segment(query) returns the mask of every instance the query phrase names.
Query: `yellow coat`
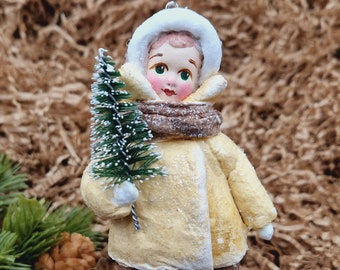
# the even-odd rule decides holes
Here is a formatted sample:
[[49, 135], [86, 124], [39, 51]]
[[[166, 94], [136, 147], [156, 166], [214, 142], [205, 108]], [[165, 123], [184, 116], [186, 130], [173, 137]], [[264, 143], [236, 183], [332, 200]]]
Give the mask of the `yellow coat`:
[[[249, 229], [259, 229], [272, 222], [277, 214], [269, 196], [258, 179], [254, 169], [241, 149], [226, 136], [222, 133], [210, 138], [186, 140], [174, 140], [157, 142], [157, 151], [163, 156], [157, 165], [166, 166], [167, 176], [157, 177], [136, 185], [140, 192], [135, 204], [141, 228], [139, 231], [135, 231], [130, 213], [131, 206], [120, 207], [112, 203], [113, 190], [104, 191], [100, 180], [94, 181], [85, 170], [81, 185], [81, 189], [85, 202], [98, 216], [111, 219], [108, 246], [109, 255], [120, 264], [140, 269], [212, 269], [232, 265], [239, 262], [245, 254], [247, 249], [246, 237]], [[135, 72], [129, 65], [124, 65], [120, 71], [128, 89], [132, 89], [134, 98], [156, 99], [157, 98], [142, 77], [136, 79]], [[226, 84], [222, 76], [214, 76], [186, 100], [191, 102], [200, 101], [210, 101]]]

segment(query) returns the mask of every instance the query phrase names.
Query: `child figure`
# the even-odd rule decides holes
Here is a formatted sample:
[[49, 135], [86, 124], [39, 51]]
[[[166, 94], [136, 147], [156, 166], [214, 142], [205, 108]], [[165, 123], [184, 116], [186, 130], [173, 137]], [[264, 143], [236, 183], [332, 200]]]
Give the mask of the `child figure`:
[[[215, 30], [209, 21], [191, 10], [176, 7], [158, 12], [142, 24], [135, 32], [129, 44], [126, 63], [120, 69], [121, 77], [134, 100], [139, 101], [139, 107], [154, 136], [158, 151], [162, 157], [156, 165], [166, 167], [167, 176], [159, 176], [143, 183], [132, 184], [125, 182], [113, 190], [104, 190], [100, 181], [93, 180], [87, 169], [84, 173], [81, 188], [85, 202], [102, 218], [109, 218], [111, 222], [110, 227], [108, 249], [110, 257], [122, 265], [140, 269], [214, 269], [238, 264], [247, 251], [247, 233], [249, 229], [257, 230], [260, 237], [269, 240], [273, 233], [272, 222], [277, 214], [268, 194], [258, 179], [254, 169], [241, 149], [220, 131], [221, 118], [219, 113], [212, 108], [211, 103], [226, 87], [227, 83], [221, 75], [217, 75], [222, 55], [221, 43]], [[131, 217], [131, 203], [136, 206], [141, 229], [136, 232]]]

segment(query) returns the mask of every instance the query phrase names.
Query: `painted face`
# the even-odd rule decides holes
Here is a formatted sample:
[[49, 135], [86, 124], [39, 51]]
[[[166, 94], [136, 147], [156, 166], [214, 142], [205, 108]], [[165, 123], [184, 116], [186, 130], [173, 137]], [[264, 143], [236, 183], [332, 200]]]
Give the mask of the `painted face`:
[[195, 47], [181, 48], [177, 48], [173, 47], [167, 42], [163, 44], [163, 45], [156, 49], [152, 49], [149, 54], [149, 58], [146, 77], [149, 82], [151, 83], [152, 87], [162, 100], [179, 102], [183, 100], [196, 90], [199, 72], [201, 65], [200, 55], [198, 51]]

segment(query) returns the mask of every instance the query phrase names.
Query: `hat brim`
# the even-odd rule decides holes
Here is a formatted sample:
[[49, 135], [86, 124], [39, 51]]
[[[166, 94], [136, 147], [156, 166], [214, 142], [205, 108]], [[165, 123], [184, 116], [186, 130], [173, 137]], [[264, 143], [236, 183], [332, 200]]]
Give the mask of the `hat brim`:
[[127, 55], [126, 56], [127, 62], [133, 63], [141, 72], [145, 73], [149, 47], [153, 41], [155, 41], [160, 34], [164, 32], [175, 31], [186, 31], [191, 33], [198, 41], [204, 55], [204, 59], [200, 74], [199, 83], [203, 82], [208, 77], [213, 74], [217, 73], [220, 67], [222, 55], [222, 44], [216, 31], [212, 25], [206, 18], [191, 10], [186, 8], [168, 8], [160, 11], [155, 14], [142, 23], [135, 31], [128, 45]]

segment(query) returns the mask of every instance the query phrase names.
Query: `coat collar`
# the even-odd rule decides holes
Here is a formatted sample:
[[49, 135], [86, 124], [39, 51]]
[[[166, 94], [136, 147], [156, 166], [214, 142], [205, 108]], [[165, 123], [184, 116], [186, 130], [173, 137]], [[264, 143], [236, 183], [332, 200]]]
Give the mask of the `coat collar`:
[[[147, 81], [146, 77], [131, 63], [125, 63], [120, 69], [121, 79], [126, 85], [125, 89], [131, 93], [131, 99], [138, 100], [148, 100], [161, 101], [157, 95], [152, 88], [151, 84]], [[227, 82], [222, 75], [213, 75], [203, 82], [198, 89], [182, 102], [206, 102], [210, 103], [214, 102], [219, 95], [224, 92], [227, 86]]]

